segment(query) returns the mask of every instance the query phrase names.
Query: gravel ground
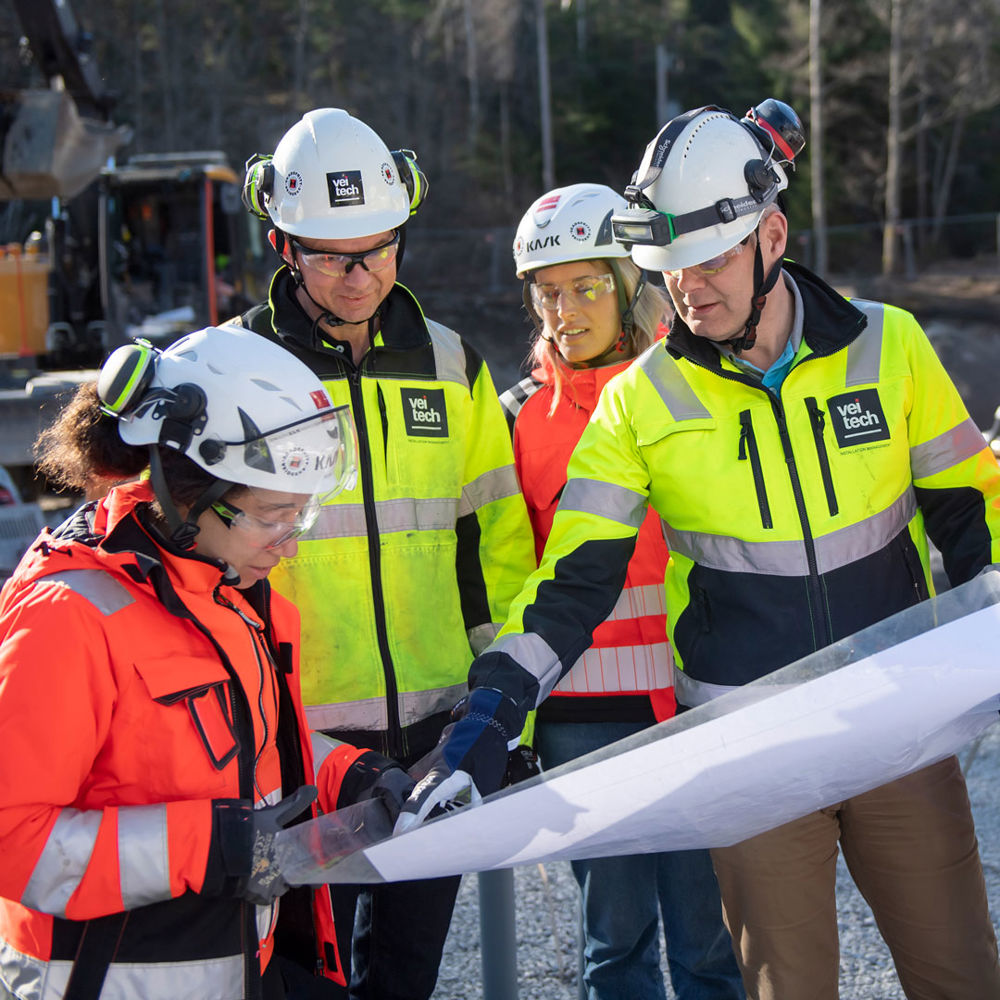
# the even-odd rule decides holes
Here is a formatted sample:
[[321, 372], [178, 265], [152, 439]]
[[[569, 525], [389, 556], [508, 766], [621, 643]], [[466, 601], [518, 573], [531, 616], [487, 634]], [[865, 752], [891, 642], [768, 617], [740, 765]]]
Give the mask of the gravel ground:
[[[519, 1000], [577, 1000], [577, 935], [578, 891], [567, 862], [516, 868], [514, 874], [518, 996]], [[841, 994], [853, 1000], [905, 1000], [891, 963], [870, 911], [852, 883], [841, 860], [838, 872], [838, 899], [841, 951]], [[994, 924], [1000, 933], [1000, 726], [995, 726], [959, 754], [967, 777], [976, 820]], [[483, 996], [477, 876], [465, 876], [441, 967], [435, 1000], [480, 1000]], [[675, 997], [667, 982], [667, 997]], [[497, 996], [489, 1000], [515, 1000]]]

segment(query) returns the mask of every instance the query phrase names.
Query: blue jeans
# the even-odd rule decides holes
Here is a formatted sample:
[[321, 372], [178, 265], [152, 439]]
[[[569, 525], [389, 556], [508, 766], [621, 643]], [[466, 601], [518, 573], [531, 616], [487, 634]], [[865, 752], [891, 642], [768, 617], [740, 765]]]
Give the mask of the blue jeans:
[[[745, 995], [729, 935], [722, 921], [718, 886], [707, 849], [572, 861], [571, 866], [582, 893], [584, 982], [587, 1000], [665, 1000], [665, 988], [660, 970], [659, 920], [662, 915], [671, 983], [678, 1000], [744, 1000]], [[541, 723], [537, 726], [535, 743], [544, 767], [550, 768], [617, 741], [646, 727], [640, 723]]]

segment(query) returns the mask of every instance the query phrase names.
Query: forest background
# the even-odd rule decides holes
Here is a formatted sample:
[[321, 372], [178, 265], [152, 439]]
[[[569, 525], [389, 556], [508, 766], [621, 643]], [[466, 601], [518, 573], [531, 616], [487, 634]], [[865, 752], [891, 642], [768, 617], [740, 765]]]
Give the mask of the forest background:
[[[71, 0], [76, 19], [92, 36], [93, 59], [116, 98], [113, 119], [132, 127], [132, 140], [118, 155], [199, 148], [223, 150], [238, 171], [253, 152], [272, 152], [282, 133], [310, 107], [342, 106], [374, 127], [391, 148], [412, 147], [430, 180], [430, 196], [412, 226], [404, 276], [422, 293], [475, 287], [487, 312], [491, 296], [517, 306], [509, 246], [517, 221], [533, 200], [550, 187], [589, 179], [623, 189], [660, 124], [689, 107], [715, 103], [740, 114], [769, 96], [791, 103], [806, 124], [807, 144], [787, 196], [794, 257], [840, 273], [912, 270], [929, 260], [996, 254], [1000, 225], [1000, 0], [545, 0], [382, 0], [378, 3], [319, 0]], [[0, 51], [8, 87], [30, 85], [33, 69], [18, 53], [19, 24], [10, 3], [0, 5]]]

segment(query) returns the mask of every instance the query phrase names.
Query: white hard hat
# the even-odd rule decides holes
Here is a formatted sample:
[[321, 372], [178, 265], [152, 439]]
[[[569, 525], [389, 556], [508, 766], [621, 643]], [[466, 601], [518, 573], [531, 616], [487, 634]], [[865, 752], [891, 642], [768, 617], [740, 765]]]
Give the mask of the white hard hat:
[[789, 182], [774, 148], [765, 148], [754, 129], [725, 110], [710, 107], [692, 110], [668, 123], [647, 147], [632, 185], [625, 189], [630, 208], [613, 219], [614, 237], [630, 247], [632, 259], [639, 267], [657, 271], [675, 271], [698, 264], [736, 246], [755, 230], [764, 212]]
[[143, 341], [117, 348], [103, 365], [97, 383], [103, 411], [118, 418], [120, 437], [130, 445], [158, 445], [179, 451], [216, 479], [243, 486], [328, 497], [353, 484], [356, 467], [356, 447], [349, 407], [334, 407], [320, 379], [302, 362], [285, 349], [248, 330], [230, 326], [204, 329], [181, 338], [162, 353]]
[[628, 257], [628, 250], [612, 239], [611, 216], [628, 208], [625, 199], [606, 185], [581, 183], [550, 191], [536, 200], [520, 220], [513, 245], [513, 256], [518, 277], [523, 278], [530, 272], [541, 268], [574, 261]]
[[401, 226], [411, 215], [411, 200], [392, 153], [374, 130], [342, 109], [328, 108], [309, 111], [281, 139], [270, 162], [274, 174], [262, 203], [275, 226], [285, 233], [310, 239], [351, 239], [385, 232]]

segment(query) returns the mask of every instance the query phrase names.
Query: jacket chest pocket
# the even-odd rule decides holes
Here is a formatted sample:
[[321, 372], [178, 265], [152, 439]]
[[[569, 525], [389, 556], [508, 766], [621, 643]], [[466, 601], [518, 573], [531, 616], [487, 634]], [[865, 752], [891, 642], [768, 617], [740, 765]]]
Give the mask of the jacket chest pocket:
[[222, 771], [239, 752], [240, 744], [233, 720], [229, 678], [221, 664], [197, 658], [174, 657], [170, 659], [146, 659], [134, 665], [150, 698], [166, 711], [154, 713], [159, 731], [148, 736], [161, 745], [188, 744], [177, 748], [184, 760], [190, 757], [193, 737], [197, 740], [213, 769]]

